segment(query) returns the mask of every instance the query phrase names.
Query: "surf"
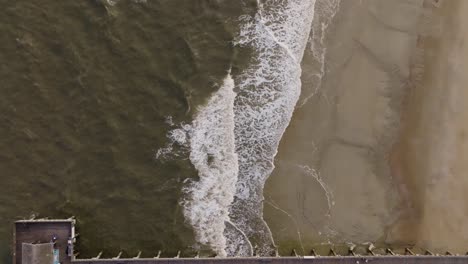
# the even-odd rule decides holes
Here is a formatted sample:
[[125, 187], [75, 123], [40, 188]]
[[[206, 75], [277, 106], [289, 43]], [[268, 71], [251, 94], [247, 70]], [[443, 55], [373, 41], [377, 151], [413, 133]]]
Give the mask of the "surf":
[[[267, 224], [263, 219], [263, 189], [265, 182], [274, 168], [274, 160], [280, 140], [285, 130], [288, 125], [301, 92], [301, 62], [311, 29], [314, 13], [315, 1], [291, 0], [289, 1], [278, 1], [258, 2], [258, 12], [253, 16], [244, 16], [240, 17], [241, 29], [235, 43], [241, 46], [247, 46], [255, 50], [256, 55], [251, 60], [250, 66], [235, 78], [236, 86], [239, 91], [234, 102], [235, 142], [239, 168], [235, 197], [230, 209], [231, 223], [242, 232], [252, 244], [256, 255], [274, 255], [276, 247]], [[249, 251], [227, 251], [229, 256], [243, 256], [250, 255]], [[237, 243], [238, 239], [233, 239], [230, 243]]]
[[234, 81], [229, 73], [220, 88], [210, 98], [206, 105], [199, 108], [192, 123], [189, 133], [190, 139], [190, 161], [198, 172], [199, 180], [186, 183], [184, 190], [186, 197], [182, 203], [184, 209], [183, 213], [189, 224], [194, 228], [196, 239], [199, 243], [208, 245], [215, 251], [218, 256], [226, 256], [226, 240], [224, 236], [225, 223], [230, 221], [228, 209], [233, 200], [238, 171], [238, 158], [235, 152], [234, 131], [234, 99], [236, 95], [234, 91]]
[[258, 9], [255, 15], [243, 15], [239, 17], [239, 32], [233, 44], [253, 49], [255, 55], [250, 58], [249, 66], [233, 77], [229, 72], [219, 89], [208, 99], [207, 103], [198, 108], [191, 124], [181, 124], [180, 128], [172, 130], [168, 135], [170, 142], [167, 147], [159, 150], [156, 157], [181, 156], [173, 151], [172, 145], [177, 144], [189, 152], [190, 161], [198, 172], [199, 180], [188, 180], [183, 190], [186, 196], [181, 201], [185, 218], [193, 228], [197, 242], [209, 246], [219, 256], [231, 256], [274, 255], [276, 248], [272, 235], [263, 217], [263, 188], [266, 180], [274, 168], [274, 160], [280, 140], [289, 123], [301, 92], [301, 62], [308, 40], [314, 16], [315, 0], [277, 0], [279, 1], [257, 2]]

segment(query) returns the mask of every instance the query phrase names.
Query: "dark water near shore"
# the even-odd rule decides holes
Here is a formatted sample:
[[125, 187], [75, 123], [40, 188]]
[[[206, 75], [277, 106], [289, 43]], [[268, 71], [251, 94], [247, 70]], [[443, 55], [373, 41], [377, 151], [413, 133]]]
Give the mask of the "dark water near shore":
[[133, 256], [141, 249], [144, 256], [153, 257], [159, 249], [164, 254], [174, 256], [179, 249], [188, 254], [194, 242], [192, 229], [184, 223], [179, 202], [183, 179], [196, 177], [196, 172], [188, 159], [170, 160], [163, 163], [155, 159], [155, 151], [167, 143], [166, 134], [171, 127], [165, 120], [170, 115], [175, 122], [190, 121], [196, 106], [202, 103], [217, 88], [231, 66], [234, 71], [242, 67], [248, 51], [233, 46], [232, 41], [239, 15], [255, 12], [255, 1], [192, 1], [182, 0], [138, 1], [119, 1], [114, 6], [105, 1], [90, 0], [82, 1], [1, 1], [0, 22], [0, 145], [3, 150], [0, 155], [0, 262], [9, 262], [12, 221], [33, 216], [55, 218], [75, 216], [78, 220], [80, 257], [91, 257], [104, 250], [103, 257], [115, 256], [122, 248], [126, 256]]

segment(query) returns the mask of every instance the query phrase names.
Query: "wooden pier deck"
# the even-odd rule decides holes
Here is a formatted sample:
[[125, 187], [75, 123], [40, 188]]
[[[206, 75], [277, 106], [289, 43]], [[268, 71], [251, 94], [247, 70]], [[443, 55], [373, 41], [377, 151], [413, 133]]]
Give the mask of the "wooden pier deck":
[[13, 257], [13, 264], [22, 264], [22, 243], [29, 243], [35, 244], [40, 243], [47, 243], [51, 242], [53, 236], [57, 235], [56, 247], [59, 251], [59, 260], [61, 264], [69, 264], [72, 262], [72, 258], [66, 255], [67, 242], [69, 238], [74, 237], [74, 228], [75, 220], [71, 219], [61, 220], [47, 220], [23, 220], [15, 222], [14, 241], [14, 248], [12, 253]]

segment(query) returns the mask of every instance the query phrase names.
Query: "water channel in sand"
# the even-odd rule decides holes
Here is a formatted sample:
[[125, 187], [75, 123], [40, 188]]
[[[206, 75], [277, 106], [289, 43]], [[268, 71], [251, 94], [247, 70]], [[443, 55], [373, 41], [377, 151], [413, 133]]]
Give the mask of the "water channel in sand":
[[[468, 92], [463, 86], [467, 81], [463, 71], [466, 67], [467, 48], [463, 39], [468, 35], [464, 13], [468, 11], [468, 1], [384, 0], [343, 0], [331, 24], [324, 23], [324, 15], [313, 22], [326, 31], [324, 39], [311, 39], [303, 61], [302, 95], [291, 122], [283, 137], [275, 163], [276, 167], [265, 187], [265, 217], [282, 252], [289, 253], [292, 248], [303, 250], [320, 243], [380, 243], [394, 245], [416, 245], [437, 251], [448, 250], [462, 252], [467, 249], [468, 239], [462, 221], [468, 216], [467, 197], [468, 178], [464, 175], [467, 170], [464, 160], [467, 150], [466, 135], [468, 110], [463, 104]], [[323, 40], [326, 48], [323, 74], [317, 87], [317, 74], [321, 72], [317, 58], [317, 46]]]

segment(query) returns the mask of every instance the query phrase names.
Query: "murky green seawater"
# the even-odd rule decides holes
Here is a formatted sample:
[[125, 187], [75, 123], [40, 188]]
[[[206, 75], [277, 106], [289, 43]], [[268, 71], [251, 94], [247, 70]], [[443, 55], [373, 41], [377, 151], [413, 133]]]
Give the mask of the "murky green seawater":
[[232, 41], [239, 15], [255, 11], [254, 1], [176, 0], [121, 1], [114, 5], [99, 0], [67, 1], [42, 0], [38, 1], [0, 1], [0, 147], [0, 260], [7, 263], [10, 259], [12, 221], [32, 216], [56, 218], [75, 216], [78, 220], [80, 257], [93, 256], [104, 249], [104, 256], [115, 256], [122, 248], [128, 257], [142, 250], [144, 256], [153, 256], [161, 248], [164, 254], [174, 256], [179, 248], [188, 253], [194, 241], [192, 230], [184, 222], [179, 203], [182, 180], [197, 176], [189, 160], [176, 160], [163, 163], [155, 159], [155, 150], [166, 144], [169, 127], [164, 118], [171, 115], [176, 122], [189, 121], [195, 107], [204, 101], [209, 94], [215, 90], [232, 64], [233, 71], [241, 67], [246, 52], [232, 46]]

